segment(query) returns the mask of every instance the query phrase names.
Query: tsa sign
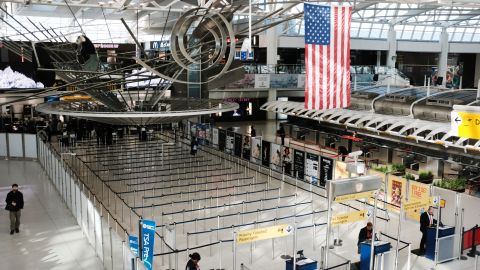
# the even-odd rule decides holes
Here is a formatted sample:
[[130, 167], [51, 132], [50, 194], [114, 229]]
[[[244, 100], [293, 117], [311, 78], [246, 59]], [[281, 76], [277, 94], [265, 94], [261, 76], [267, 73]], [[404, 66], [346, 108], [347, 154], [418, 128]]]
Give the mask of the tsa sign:
[[149, 220], [142, 220], [141, 230], [142, 246], [142, 260], [144, 264], [148, 270], [152, 270], [153, 266], [153, 258], [154, 244], [156, 224], [155, 221]]
[[140, 255], [138, 253], [138, 238], [139, 237], [130, 235], [129, 238], [129, 243], [130, 249], [136, 256]]
[[451, 126], [453, 134], [458, 137], [476, 139], [480, 139], [480, 113], [459, 111], [451, 111]]

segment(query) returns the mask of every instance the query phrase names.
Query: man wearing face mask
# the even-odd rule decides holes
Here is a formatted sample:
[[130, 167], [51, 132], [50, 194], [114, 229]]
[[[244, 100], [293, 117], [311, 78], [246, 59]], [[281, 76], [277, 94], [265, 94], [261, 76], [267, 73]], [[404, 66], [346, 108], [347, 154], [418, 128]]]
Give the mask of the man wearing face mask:
[[23, 209], [24, 204], [23, 195], [19, 190], [18, 192], [18, 187], [17, 183], [12, 185], [12, 189], [7, 195], [6, 200], [6, 204], [7, 204], [5, 209], [9, 211], [10, 213], [10, 234], [13, 236], [14, 232], [19, 233], [20, 219], [21, 213], [21, 209]]

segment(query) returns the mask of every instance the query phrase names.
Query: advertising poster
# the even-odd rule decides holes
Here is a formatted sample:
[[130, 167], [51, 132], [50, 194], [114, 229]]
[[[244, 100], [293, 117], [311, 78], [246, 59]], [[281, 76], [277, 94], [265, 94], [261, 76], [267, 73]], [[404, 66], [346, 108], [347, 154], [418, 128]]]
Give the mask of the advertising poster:
[[245, 135], [243, 138], [242, 149], [242, 155], [243, 159], [250, 160], [251, 152], [251, 141], [250, 136]]
[[207, 125], [207, 127], [205, 131], [206, 133], [206, 143], [207, 145], [211, 145], [212, 141], [212, 133], [211, 129], [209, 125]]
[[337, 160], [335, 163], [335, 179], [342, 179], [349, 178], [349, 175], [347, 169], [347, 163], [342, 161]]
[[257, 138], [258, 137], [252, 137], [251, 140], [251, 161], [255, 163], [260, 164], [261, 163], [262, 145], [262, 140]]
[[305, 86], [305, 74], [298, 74], [297, 84], [297, 88], [304, 88]]
[[270, 154], [270, 168], [276, 171], [281, 172], [282, 172], [282, 159], [281, 146], [277, 144], [272, 143], [271, 145]]
[[244, 78], [238, 81], [233, 82], [225, 85], [225, 89], [237, 89], [254, 88], [255, 86], [255, 74], [245, 74]]
[[225, 152], [229, 154], [233, 154], [234, 148], [234, 133], [230, 131], [227, 131], [226, 134], [226, 139]]
[[269, 167], [270, 163], [270, 147], [271, 143], [267, 141], [262, 141], [262, 165]]
[[319, 183], [319, 156], [315, 154], [309, 153], [307, 151], [306, 156], [305, 172], [306, 180], [314, 185], [318, 185]]
[[319, 185], [323, 187], [325, 187], [327, 179], [328, 180], [332, 180], [333, 178], [333, 174], [335, 165], [335, 161], [333, 159], [321, 156], [320, 159], [320, 180]]
[[219, 144], [219, 130], [217, 128], [213, 128], [212, 131], [212, 142], [214, 147], [217, 148], [218, 148]]
[[304, 180], [305, 160], [305, 152], [298, 150], [294, 150], [294, 172], [295, 176], [299, 179]]
[[234, 155], [238, 157], [241, 157], [242, 153], [242, 134], [234, 133]]
[[225, 151], [226, 143], [226, 130], [220, 129], [219, 128], [218, 143], [218, 147], [220, 151]]
[[265, 89], [270, 88], [270, 74], [255, 74], [255, 88], [261, 89]]
[[[430, 197], [430, 185], [414, 181], [409, 181], [409, 195], [408, 199], [409, 203], [410, 201], [426, 199]], [[422, 209], [417, 209], [410, 211], [406, 211], [406, 216], [411, 219], [417, 221], [421, 220], [420, 219], [420, 215], [428, 209], [426, 209], [420, 208]]]
[[402, 197], [405, 197], [406, 193], [406, 179], [397, 176], [391, 175], [389, 175], [388, 180], [389, 178], [388, 184], [387, 195], [387, 202], [389, 207], [394, 210], [399, 211], [400, 209]]
[[153, 268], [153, 260], [154, 244], [156, 224], [155, 221], [151, 220], [143, 220], [142, 223], [141, 231], [142, 237], [141, 236], [142, 242], [142, 261], [146, 267], [147, 269], [152, 270]]
[[298, 82], [298, 74], [270, 74], [270, 88], [297, 88]]
[[282, 159], [283, 169], [285, 174], [288, 175], [292, 176], [293, 174], [293, 166], [292, 168], [293, 160], [293, 153], [292, 149], [288, 147], [283, 146], [281, 147]]
[[194, 124], [195, 132], [194, 134], [196, 134], [197, 140], [200, 145], [205, 145], [206, 143], [206, 124], [196, 124], [195, 126]]

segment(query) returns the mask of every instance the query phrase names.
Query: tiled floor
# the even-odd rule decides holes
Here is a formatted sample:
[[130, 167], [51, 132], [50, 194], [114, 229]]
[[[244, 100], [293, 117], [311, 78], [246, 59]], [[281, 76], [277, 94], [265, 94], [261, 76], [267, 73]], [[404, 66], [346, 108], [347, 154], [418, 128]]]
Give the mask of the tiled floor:
[[22, 222], [19, 234], [9, 235], [9, 220], [8, 211], [0, 211], [0, 253], [2, 257], [0, 269], [32, 270], [89, 269], [103, 269], [102, 263], [95, 254], [93, 248], [87, 241], [72, 215], [66, 207], [54, 188], [47, 179], [39, 163], [32, 161], [24, 161], [0, 160], [0, 206], [3, 210], [5, 206], [5, 198], [13, 182], [18, 183], [24, 195], [25, 208], [22, 212]]

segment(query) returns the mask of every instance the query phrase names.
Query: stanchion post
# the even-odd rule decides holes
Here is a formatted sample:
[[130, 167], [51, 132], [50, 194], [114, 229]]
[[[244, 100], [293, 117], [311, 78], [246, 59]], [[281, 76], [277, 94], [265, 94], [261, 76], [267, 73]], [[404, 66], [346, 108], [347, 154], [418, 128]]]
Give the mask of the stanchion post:
[[233, 235], [233, 270], [236, 270], [236, 266], [237, 252], [236, 241], [237, 243], [236, 237], [236, 233], [234, 230]]
[[375, 230], [376, 224], [376, 215], [378, 198], [378, 194], [377, 191], [374, 195], [374, 202], [373, 219], [373, 223], [372, 236], [370, 254], [370, 265], [369, 269], [372, 270], [373, 270], [374, 264], [373, 266], [374, 260], [374, 248], [375, 238], [376, 228]]

